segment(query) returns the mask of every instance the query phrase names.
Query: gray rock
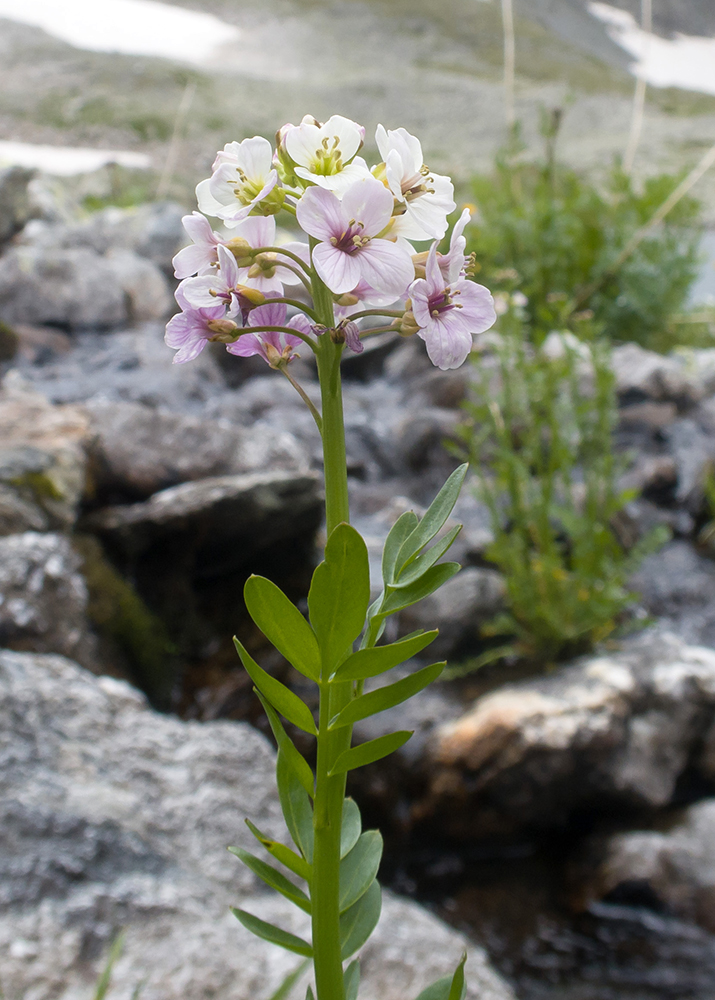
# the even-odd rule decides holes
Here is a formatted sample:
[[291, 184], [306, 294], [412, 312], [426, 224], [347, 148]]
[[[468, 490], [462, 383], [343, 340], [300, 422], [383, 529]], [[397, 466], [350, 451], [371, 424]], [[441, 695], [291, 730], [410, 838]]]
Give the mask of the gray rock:
[[694, 419], [682, 418], [672, 423], [663, 433], [673, 455], [677, 473], [677, 487], [674, 498], [691, 513], [696, 514], [700, 513], [703, 507], [705, 498], [704, 486], [707, 475], [712, 469], [715, 462], [715, 438]]
[[244, 473], [261, 469], [306, 471], [308, 463], [304, 450], [287, 430], [279, 434], [263, 434], [235, 425], [224, 419], [209, 420], [153, 408], [135, 402], [91, 401], [87, 407], [91, 417], [91, 439], [88, 446], [95, 488], [101, 491], [109, 490], [143, 498], [167, 487], [216, 475]]
[[[127, 1000], [141, 982], [143, 1000], [199, 1000], [213, 994], [231, 1000], [269, 996], [299, 960], [248, 934], [227, 910], [236, 904], [304, 936], [308, 919], [284, 900], [270, 893], [225, 849], [228, 844], [257, 848], [242, 820], [247, 815], [270, 836], [285, 837], [274, 784], [274, 755], [266, 740], [246, 723], [185, 723], [150, 711], [141, 695], [120, 680], [92, 677], [63, 658], [3, 652], [0, 656], [0, 784], [2, 897], [0, 901], [0, 944], [4, 957], [0, 979], [6, 996], [71, 999], [89, 991], [105, 961], [107, 948], [120, 927], [127, 928], [126, 943], [112, 976], [112, 995]], [[362, 996], [367, 1000], [402, 1000], [453, 968], [463, 948], [468, 948], [469, 1000], [514, 1000], [510, 988], [489, 968], [483, 952], [416, 905], [385, 894], [383, 914], [374, 938], [364, 950]]]
[[509, 685], [477, 700], [466, 715], [436, 729], [422, 765], [432, 793], [422, 808], [461, 836], [523, 826], [551, 827], [565, 822], [574, 811], [603, 806], [660, 808], [671, 803], [677, 782], [688, 767], [698, 765], [701, 743], [715, 716], [715, 651], [684, 645], [673, 638], [662, 635], [641, 638], [618, 654], [587, 657], [535, 680]]
[[112, 547], [135, 559], [161, 543], [179, 544], [186, 557], [192, 554], [196, 573], [214, 575], [230, 571], [244, 564], [251, 555], [276, 543], [298, 537], [310, 539], [320, 522], [322, 512], [318, 476], [278, 471], [210, 478], [169, 488], [154, 495], [147, 501], [130, 505], [104, 508], [87, 517], [85, 527], [106, 539]]
[[0, 171], [0, 244], [5, 243], [29, 221], [31, 214], [31, 203], [28, 194], [28, 185], [34, 175], [34, 171], [19, 166], [15, 166]]
[[687, 541], [675, 540], [644, 560], [636, 574], [631, 578], [630, 585], [640, 596], [640, 602], [646, 613], [659, 619], [659, 627], [670, 630], [686, 642], [715, 646], [715, 562], [700, 555]]
[[594, 849], [602, 856], [596, 870], [581, 891], [586, 898], [598, 899], [613, 894], [624, 900], [635, 897], [641, 899], [646, 895], [672, 914], [700, 924], [710, 931], [715, 931], [715, 800], [708, 799], [668, 817], [666, 829], [631, 831], [614, 835]]
[[659, 401], [672, 401], [680, 403], [695, 403], [704, 396], [704, 388], [696, 374], [688, 370], [682, 361], [676, 357], [660, 355], [629, 342], [612, 350], [611, 363], [616, 379], [616, 388], [620, 397], [633, 402], [644, 399]]
[[0, 538], [0, 643], [11, 648], [56, 653], [75, 657], [86, 664], [93, 663], [94, 643], [86, 616], [87, 590], [80, 570], [80, 560], [65, 537], [54, 533], [25, 532]]
[[481, 626], [505, 609], [505, 588], [503, 576], [495, 570], [470, 567], [464, 569], [433, 594], [402, 612], [400, 618], [400, 628], [404, 635], [420, 629], [438, 628], [441, 632], [429, 649], [430, 654], [435, 659], [446, 658], [478, 639]]
[[165, 314], [172, 303], [166, 279], [153, 263], [128, 251], [117, 252], [103, 256], [86, 247], [64, 248], [32, 243], [12, 248], [3, 258], [3, 265], [0, 275], [0, 318], [8, 323], [51, 324], [74, 330], [91, 328], [108, 329], [122, 325], [130, 319], [139, 320], [154, 319]]

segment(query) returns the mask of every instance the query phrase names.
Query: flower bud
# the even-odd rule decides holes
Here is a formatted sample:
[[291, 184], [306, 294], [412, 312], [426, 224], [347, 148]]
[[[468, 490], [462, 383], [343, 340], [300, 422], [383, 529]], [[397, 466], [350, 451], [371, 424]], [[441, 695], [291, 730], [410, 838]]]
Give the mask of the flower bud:
[[211, 342], [231, 343], [236, 340], [236, 332], [239, 328], [235, 322], [229, 319], [216, 319], [208, 321], [207, 325], [208, 329], [214, 333], [214, 336], [208, 338]]
[[259, 306], [264, 304], [266, 300], [265, 295], [257, 289], [242, 285], [238, 285], [236, 290], [241, 298], [245, 300], [253, 306]]
[[[392, 324], [397, 330], [399, 335], [406, 338], [412, 336], [418, 332], [420, 328], [417, 323], [413, 312], [408, 308], [401, 318], [395, 319]], [[412, 305], [408, 299], [406, 305]]]
[[232, 253], [235, 258], [239, 268], [250, 267], [253, 262], [252, 249], [248, 241], [241, 237], [234, 237], [225, 244], [228, 250]]
[[348, 307], [356, 305], [359, 303], [359, 298], [351, 293], [345, 293], [341, 295], [334, 295], [333, 298], [336, 304], [343, 307]]
[[425, 265], [429, 255], [429, 251], [423, 251], [423, 252], [412, 255], [413, 264], [416, 278], [426, 278], [426, 269]]

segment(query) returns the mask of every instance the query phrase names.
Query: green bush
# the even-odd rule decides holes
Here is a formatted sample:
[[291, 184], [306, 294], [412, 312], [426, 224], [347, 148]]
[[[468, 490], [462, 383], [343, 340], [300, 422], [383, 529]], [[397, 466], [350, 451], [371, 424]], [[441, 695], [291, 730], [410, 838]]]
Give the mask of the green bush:
[[647, 180], [639, 191], [616, 163], [608, 173], [603, 188], [556, 161], [555, 144], [559, 120], [557, 116], [546, 131], [547, 151], [541, 162], [527, 162], [517, 138], [497, 157], [493, 175], [475, 178], [472, 188], [478, 212], [470, 231], [469, 250], [475, 252], [480, 271], [478, 278], [492, 290], [519, 291], [527, 297], [526, 326], [531, 341], [538, 344], [553, 329], [568, 328], [584, 339], [600, 334], [617, 341], [633, 341], [662, 350], [678, 339], [672, 325], [672, 317], [682, 310], [698, 270], [699, 204], [692, 196], [683, 198], [660, 225], [645, 238], [612, 277], [607, 274], [633, 234], [649, 220], [683, 177], [665, 174]]
[[545, 663], [584, 652], [624, 623], [633, 596], [627, 582], [641, 558], [668, 539], [667, 529], [657, 529], [627, 552], [614, 529], [617, 517], [634, 493], [619, 489], [618, 480], [625, 460], [613, 451], [612, 432], [617, 416], [614, 380], [604, 342], [571, 345], [567, 337], [559, 339], [557, 353], [524, 343], [518, 320], [510, 312], [502, 325], [512, 329], [496, 341], [496, 365], [480, 364], [472, 398], [466, 405], [468, 417], [461, 434], [473, 465], [482, 469], [477, 492], [489, 509], [494, 540], [485, 554], [505, 575], [509, 610], [486, 629], [486, 636], [508, 635], [510, 643], [487, 652], [482, 661], [513, 653]]

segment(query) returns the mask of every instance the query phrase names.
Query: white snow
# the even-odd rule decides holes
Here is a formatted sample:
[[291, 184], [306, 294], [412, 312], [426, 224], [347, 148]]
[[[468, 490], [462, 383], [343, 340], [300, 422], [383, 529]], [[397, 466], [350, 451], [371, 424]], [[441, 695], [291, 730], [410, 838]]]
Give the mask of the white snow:
[[130, 168], [147, 168], [151, 164], [148, 155], [135, 152], [125, 151], [103, 150], [88, 148], [41, 145], [8, 141], [0, 141], [0, 166], [19, 165], [38, 169], [49, 174], [67, 176], [96, 170], [108, 163], [115, 163]]
[[631, 14], [601, 2], [593, 2], [589, 4], [589, 11], [608, 26], [608, 32], [614, 40], [634, 57], [635, 61], [631, 68], [635, 75], [658, 87], [674, 87], [706, 93], [715, 94], [715, 38], [677, 34], [671, 39], [644, 32]]
[[6, 18], [40, 28], [52, 35], [82, 49], [138, 55], [163, 57], [205, 65], [220, 46], [239, 41], [240, 30], [211, 15], [150, 0], [0, 0], [0, 18]]

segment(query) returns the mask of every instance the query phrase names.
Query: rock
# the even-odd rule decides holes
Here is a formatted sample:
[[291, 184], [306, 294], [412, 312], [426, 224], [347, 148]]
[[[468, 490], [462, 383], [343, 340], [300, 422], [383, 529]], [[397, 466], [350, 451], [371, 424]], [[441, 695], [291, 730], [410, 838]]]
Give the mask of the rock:
[[[264, 737], [245, 723], [185, 723], [150, 711], [142, 697], [125, 683], [109, 678], [95, 678], [61, 657], [0, 653], [0, 806], [3, 816], [0, 832], [2, 986], [7, 996], [29, 996], [41, 1000], [89, 992], [105, 962], [108, 945], [122, 926], [127, 939], [112, 976], [112, 995], [129, 997], [141, 982], [143, 1000], [201, 1000], [210, 994], [233, 1000], [269, 996], [300, 960], [248, 934], [227, 909], [237, 904], [296, 933], [305, 934], [307, 918], [280, 897], [269, 893], [226, 849], [228, 843], [258, 850], [242, 819], [247, 815], [270, 836], [285, 837], [274, 782], [274, 755]], [[364, 950], [362, 998], [369, 1000], [403, 1000], [453, 968], [463, 948], [468, 948], [469, 1000], [514, 1000], [510, 988], [489, 968], [483, 952], [416, 905], [385, 893], [383, 915], [375, 937]]]
[[429, 655], [434, 659], [447, 658], [459, 653], [478, 641], [481, 626], [505, 610], [505, 584], [501, 574], [492, 569], [469, 567], [464, 569], [433, 594], [402, 612], [400, 618], [400, 629], [404, 635], [420, 629], [439, 628], [440, 635], [429, 648]]
[[0, 534], [30, 529], [44, 530], [49, 527], [67, 529], [74, 523], [85, 484], [85, 459], [84, 444], [88, 431], [87, 413], [77, 406], [54, 406], [42, 395], [33, 391], [12, 372], [5, 378], [0, 392]]
[[79, 570], [80, 561], [67, 539], [55, 533], [27, 532], [0, 538], [0, 644], [16, 649], [59, 653], [77, 658], [88, 666], [94, 663], [94, 645], [86, 615], [87, 592], [84, 580]]
[[677, 463], [674, 457], [670, 455], [650, 455], [641, 453], [637, 455], [636, 459], [632, 467], [619, 478], [619, 489], [633, 491], [637, 494], [662, 499], [671, 497], [678, 481], [678, 472]]
[[404, 419], [402, 426], [397, 429], [397, 448], [403, 462], [412, 472], [420, 472], [429, 467], [437, 466], [445, 469], [445, 478], [457, 464], [448, 456], [445, 446], [447, 439], [457, 444], [458, 438], [457, 429], [463, 421], [463, 414], [457, 410], [450, 410], [440, 407], [421, 408], [417, 414], [411, 414]]
[[97, 400], [89, 403], [87, 407], [92, 419], [92, 434], [89, 450], [94, 486], [102, 493], [117, 493], [143, 499], [165, 488], [181, 483], [218, 475], [244, 473], [261, 469], [306, 471], [308, 464], [307, 456], [297, 440], [287, 430], [280, 434], [263, 434], [235, 425], [224, 419], [209, 420], [153, 408], [137, 403]]
[[11, 324], [17, 322], [33, 325], [50, 324], [74, 330], [91, 328], [112, 329], [132, 319], [138, 321], [157, 318], [165, 314], [172, 303], [166, 279], [153, 263], [128, 251], [118, 252], [104, 256], [86, 247], [62, 248], [32, 243], [15, 247], [4, 255], [0, 279], [0, 319]]
[[616, 386], [619, 397], [625, 402], [636, 402], [647, 399], [658, 401], [671, 401], [684, 405], [698, 402], [704, 396], [704, 389], [697, 375], [688, 372], [682, 362], [674, 357], [667, 357], [645, 349], [636, 344], [630, 343], [612, 349], [611, 362], [616, 379]]
[[0, 171], [0, 244], [5, 243], [28, 222], [32, 213], [31, 202], [28, 193], [28, 185], [34, 175], [34, 171], [19, 166], [15, 166]]
[[94, 333], [75, 334], [72, 338], [72, 350], [68, 353], [34, 363], [21, 361], [18, 367], [24, 379], [54, 403], [83, 402], [90, 400], [130, 401], [174, 411], [204, 414], [207, 419], [213, 419], [206, 406], [226, 394], [226, 386], [212, 352], [206, 349], [192, 364], [172, 365], [170, 352], [164, 344], [164, 328], [162, 324], [148, 323], [130, 331], [114, 332], [111, 337]]
[[620, 426], [629, 429], [643, 430], [656, 433], [661, 431], [673, 423], [677, 416], [677, 407], [671, 402], [653, 402], [647, 401], [626, 406], [620, 408], [618, 414]]
[[206, 478], [194, 483], [186, 483], [161, 491], [142, 503], [104, 508], [86, 517], [85, 528], [103, 537], [114, 548], [133, 561], [156, 546], [167, 542], [180, 548], [186, 558], [192, 557], [194, 570], [198, 574], [217, 575], [231, 571], [244, 564], [255, 552], [296, 537], [311, 537], [320, 522], [322, 512], [318, 476], [277, 471], [243, 475]]
[[646, 613], [659, 619], [660, 627], [670, 630], [686, 642], [715, 646], [715, 562], [698, 554], [690, 544], [683, 540], [675, 540], [662, 548], [659, 552], [647, 557], [631, 579], [630, 585], [640, 596], [640, 603]]
[[428, 800], [418, 807], [455, 835], [463, 837], [527, 827], [544, 828], [562, 825], [576, 812], [601, 809], [661, 808], [671, 803], [678, 780], [688, 767], [696, 765], [702, 741], [715, 715], [715, 650], [686, 646], [672, 636], [645, 636], [617, 654], [589, 656], [537, 679], [509, 685], [477, 700], [467, 714], [435, 730], [421, 767], [429, 786]]
[[601, 856], [596, 870], [580, 890], [585, 901], [609, 896], [623, 902], [647, 900], [670, 913], [703, 926], [711, 932], [715, 931], [715, 800], [707, 799], [667, 818], [667, 827], [663, 830], [642, 830], [619, 833], [592, 847], [589, 853], [597, 853]]
[[672, 423], [663, 433], [673, 455], [677, 474], [677, 488], [675, 492], [676, 501], [694, 515], [699, 514], [704, 506], [705, 498], [705, 481], [708, 473], [712, 471], [715, 460], [715, 440], [710, 429], [706, 430], [694, 419], [682, 418]]

